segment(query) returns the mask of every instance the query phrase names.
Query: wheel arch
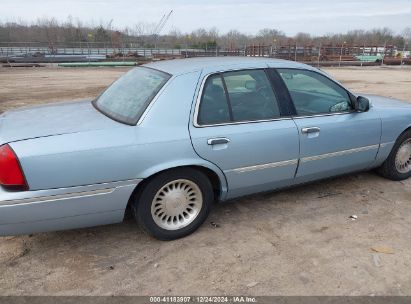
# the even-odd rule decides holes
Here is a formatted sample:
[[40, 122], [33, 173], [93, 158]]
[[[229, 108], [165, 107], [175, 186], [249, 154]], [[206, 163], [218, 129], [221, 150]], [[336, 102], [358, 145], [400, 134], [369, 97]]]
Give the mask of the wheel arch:
[[388, 133], [383, 126], [382, 132], [383, 132], [381, 140], [380, 146], [375, 162], [372, 166], [376, 168], [383, 164], [387, 160], [394, 148], [399, 138], [405, 133], [411, 130], [411, 123], [406, 122], [408, 123], [403, 125], [402, 124], [401, 128], [397, 128], [394, 130], [388, 128]]
[[399, 135], [397, 139], [404, 133], [410, 131], [411, 131], [411, 122], [404, 131]]
[[395, 145], [403, 134], [407, 132], [411, 131], [411, 124], [409, 124], [401, 133], [400, 132], [396, 138], [395, 138], [393, 147], [393, 149]]
[[144, 180], [137, 185], [129, 199], [126, 210], [129, 210], [131, 204], [138, 196], [147, 183], [160, 174], [165, 172], [170, 171], [186, 168], [190, 168], [201, 172], [205, 174], [210, 181], [213, 187], [215, 198], [215, 200], [220, 201], [225, 199], [227, 192], [227, 184], [225, 176], [221, 170], [217, 167], [212, 166], [207, 164], [180, 164], [180, 165], [150, 169], [146, 174]]
[[388, 155], [380, 165], [376, 168], [376, 172], [380, 175], [391, 180], [400, 181], [410, 177], [410, 172], [408, 171], [403, 172], [399, 171], [396, 162], [396, 158], [397, 152], [399, 148], [403, 141], [399, 139], [405, 136], [404, 140], [408, 140], [410, 138], [411, 130], [411, 126], [408, 126], [405, 130], [398, 135], [389, 151], [385, 151]]

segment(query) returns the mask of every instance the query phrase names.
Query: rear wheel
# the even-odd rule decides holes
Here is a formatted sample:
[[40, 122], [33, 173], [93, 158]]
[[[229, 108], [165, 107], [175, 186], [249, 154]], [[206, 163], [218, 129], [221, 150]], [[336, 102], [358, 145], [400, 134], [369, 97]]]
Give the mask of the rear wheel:
[[405, 132], [399, 137], [394, 146], [390, 154], [387, 159], [377, 171], [379, 174], [389, 179], [398, 181], [406, 179], [411, 177], [411, 130]]
[[144, 187], [133, 203], [132, 207], [134, 216], [141, 228], [149, 234], [160, 240], [171, 240], [183, 237], [193, 232], [204, 222], [208, 215], [214, 198], [213, 189], [209, 179], [202, 173], [193, 169], [188, 168], [186, 169], [178, 169], [161, 173], [149, 181]]

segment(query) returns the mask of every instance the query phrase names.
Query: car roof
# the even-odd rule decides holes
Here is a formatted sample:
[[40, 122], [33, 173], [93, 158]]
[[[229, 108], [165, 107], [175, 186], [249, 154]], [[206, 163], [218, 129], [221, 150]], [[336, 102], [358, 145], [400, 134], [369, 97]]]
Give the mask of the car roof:
[[218, 71], [220, 70], [224, 70], [224, 67], [229, 67], [236, 66], [236, 68], [261, 68], [262, 65], [268, 65], [274, 68], [296, 68], [313, 69], [311, 66], [293, 61], [260, 57], [198, 57], [194, 58], [168, 60], [163, 60], [143, 65], [146, 67], [152, 68], [163, 71], [172, 75], [178, 75], [186, 73], [205, 69]]

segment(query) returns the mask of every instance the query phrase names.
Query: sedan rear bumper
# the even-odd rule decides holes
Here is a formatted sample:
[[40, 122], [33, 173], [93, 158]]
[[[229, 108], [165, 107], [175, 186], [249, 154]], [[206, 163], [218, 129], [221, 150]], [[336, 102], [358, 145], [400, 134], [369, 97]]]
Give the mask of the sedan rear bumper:
[[78, 228], [117, 223], [123, 220], [124, 215], [127, 204], [135, 188], [141, 179], [127, 181], [58, 189], [18, 192], [6, 191], [0, 187], [0, 236], [25, 234]]

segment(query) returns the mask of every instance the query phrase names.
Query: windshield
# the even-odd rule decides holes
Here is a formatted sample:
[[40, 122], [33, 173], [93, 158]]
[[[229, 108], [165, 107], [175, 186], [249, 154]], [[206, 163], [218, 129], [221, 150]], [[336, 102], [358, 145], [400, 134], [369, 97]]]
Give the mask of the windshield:
[[105, 90], [94, 102], [96, 108], [111, 118], [118, 121], [126, 124], [135, 125], [150, 102], [172, 75], [156, 70], [143, 67], [139, 67], [130, 71], [121, 77]]

